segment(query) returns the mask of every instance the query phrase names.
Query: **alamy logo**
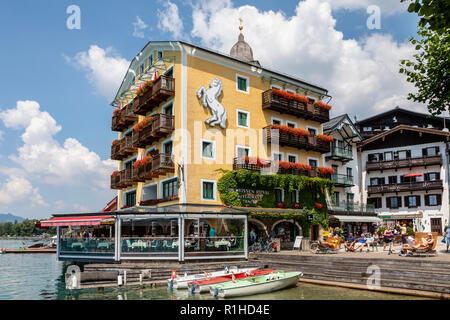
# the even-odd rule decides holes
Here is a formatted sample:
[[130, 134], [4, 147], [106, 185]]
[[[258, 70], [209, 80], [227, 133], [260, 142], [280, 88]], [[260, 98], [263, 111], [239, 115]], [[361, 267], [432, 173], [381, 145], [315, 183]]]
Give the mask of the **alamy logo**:
[[369, 290], [370, 289], [380, 289], [381, 277], [381, 272], [380, 268], [376, 265], [371, 265], [367, 268], [366, 275], [370, 275], [367, 280], [366, 284]]
[[204, 107], [209, 107], [212, 113], [212, 117], [204, 121], [208, 124], [213, 127], [218, 124], [221, 128], [226, 129], [227, 113], [223, 105], [218, 101], [218, 97], [221, 95], [223, 86], [222, 85], [222, 81], [216, 77], [211, 82], [208, 89], [205, 89], [202, 85], [197, 92], [197, 96], [199, 99], [202, 98], [202, 103]]
[[76, 29], [81, 29], [81, 10], [79, 6], [75, 5], [71, 5], [67, 7], [66, 12], [66, 13], [71, 15], [67, 18], [66, 23], [67, 28], [71, 30]]

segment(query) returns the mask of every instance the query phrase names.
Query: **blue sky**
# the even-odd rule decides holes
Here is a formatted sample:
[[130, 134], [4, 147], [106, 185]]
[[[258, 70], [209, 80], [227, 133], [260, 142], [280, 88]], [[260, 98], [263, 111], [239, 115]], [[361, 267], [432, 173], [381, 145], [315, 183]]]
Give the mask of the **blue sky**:
[[[249, 6], [258, 8], [250, 14], [258, 17], [269, 11], [282, 12], [286, 24], [295, 16], [299, 1], [280, 0], [274, 8], [274, 1], [258, 0], [245, 1], [215, 0], [209, 2], [211, 7], [201, 0], [163, 2], [147, 0], [123, 1], [69, 1], [61, 0], [33, 1], [0, 1], [0, 39], [2, 46], [0, 64], [0, 121], [0, 183], [0, 212], [8, 212], [25, 217], [45, 218], [57, 212], [98, 211], [115, 196], [116, 192], [108, 189], [108, 185], [96, 186], [86, 178], [71, 184], [62, 183], [60, 177], [76, 180], [77, 172], [88, 177], [97, 170], [88, 171], [82, 166], [49, 161], [50, 167], [45, 167], [46, 162], [33, 146], [52, 147], [52, 160], [64, 153], [73, 158], [81, 155], [99, 167], [99, 172], [108, 173], [112, 165], [108, 162], [111, 143], [118, 135], [110, 129], [113, 108], [109, 105], [117, 88], [108, 88], [109, 97], [99, 86], [103, 80], [120, 83], [122, 79], [104, 79], [105, 75], [93, 76], [94, 71], [82, 63], [79, 53], [84, 53], [89, 60], [89, 49], [93, 46], [105, 51], [105, 56], [120, 62], [129, 61], [151, 40], [175, 40], [179, 38], [226, 52], [238, 34], [228, 41], [214, 23], [214, 17], [226, 13], [220, 8], [227, 8], [234, 12], [250, 12]], [[381, 9], [381, 30], [370, 30], [366, 28], [367, 12], [361, 2], [348, 0], [333, 8], [330, 18], [337, 20], [332, 32], [343, 32], [343, 39], [332, 48], [353, 40], [358, 46], [358, 58], [384, 63], [384, 56], [373, 47], [377, 41], [396, 51], [391, 54], [386, 52], [386, 65], [397, 68], [389, 59], [410, 52], [406, 40], [416, 32], [416, 16], [402, 11], [394, 2], [392, 13], [384, 1], [379, 1]], [[244, 33], [248, 42], [253, 43], [255, 56], [275, 68], [321, 84], [326, 75], [326, 66], [320, 74], [311, 73], [299, 62], [297, 70], [273, 58], [277, 54], [268, 52], [257, 40], [263, 36], [253, 29], [251, 20], [244, 19]], [[336, 90], [336, 104], [341, 112], [352, 112], [354, 102], [344, 97], [343, 89], [330, 82], [325, 84], [332, 96]], [[68, 30], [66, 7], [75, 4], [81, 8], [81, 30]], [[405, 94], [405, 87], [399, 85], [398, 90], [375, 99], [389, 103], [374, 106], [374, 113], [398, 102]], [[46, 130], [34, 122], [29, 122], [34, 116], [53, 127], [61, 126], [50, 134], [38, 132], [38, 141], [22, 136], [26, 130]], [[165, 15], [170, 19], [178, 18], [183, 24], [176, 31], [160, 23]], [[148, 26], [142, 30], [144, 38], [133, 36], [134, 26], [138, 17]], [[82, 151], [70, 153], [73, 147], [62, 149], [66, 139], [76, 139]], [[199, 19], [192, 14], [204, 11], [207, 33], [198, 26]], [[39, 109], [28, 104], [19, 110], [17, 101], [37, 101]], [[380, 77], [380, 81], [399, 83], [398, 79]], [[317, 70], [323, 67], [311, 54], [309, 64], [317, 62]], [[323, 0], [307, 0], [311, 5], [311, 9]], [[237, 30], [237, 19], [226, 27]], [[212, 42], [206, 37], [212, 33], [219, 41]], [[272, 32], [285, 33], [281, 25]], [[381, 35], [382, 42], [375, 38], [375, 34]], [[303, 37], [293, 32], [293, 37]], [[47, 142], [39, 141], [41, 135]], [[334, 63], [331, 56], [327, 63]], [[26, 188], [19, 185], [26, 181]], [[175, 18], [173, 9], [177, 7]], [[56, 172], [67, 169], [65, 173]]]

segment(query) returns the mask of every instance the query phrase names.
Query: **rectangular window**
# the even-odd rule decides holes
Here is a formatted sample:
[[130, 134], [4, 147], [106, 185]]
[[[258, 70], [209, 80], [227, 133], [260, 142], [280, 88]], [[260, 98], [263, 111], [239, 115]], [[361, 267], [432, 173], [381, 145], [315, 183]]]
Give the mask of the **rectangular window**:
[[295, 190], [291, 192], [291, 203], [297, 203], [297, 190], [296, 192]]
[[178, 187], [177, 178], [175, 178], [170, 180], [162, 182], [163, 196], [164, 199], [168, 198], [170, 196], [178, 195]]
[[363, 127], [363, 131], [365, 132], [369, 132], [372, 131], [372, 127]]
[[288, 161], [291, 162], [296, 163], [297, 161], [297, 156], [293, 155], [288, 155]]
[[237, 157], [240, 158], [245, 156], [249, 156], [250, 154], [250, 148], [246, 147], [237, 147]]
[[153, 63], [153, 53], [149, 56], [148, 61], [148, 68], [150, 69], [152, 67]]
[[134, 206], [136, 203], [136, 191], [132, 191], [125, 194], [125, 205], [128, 206]]
[[276, 161], [283, 161], [283, 153], [273, 153], [273, 160]]
[[203, 181], [202, 184], [202, 200], [215, 200], [214, 195], [214, 182]]
[[309, 158], [308, 163], [311, 167], [318, 167], [318, 161], [314, 159], [310, 159]]
[[390, 197], [386, 198], [387, 202], [387, 207], [390, 208], [397, 208], [401, 207], [401, 197]]
[[172, 154], [173, 147], [173, 143], [174, 142], [170, 141], [163, 144], [163, 153], [166, 154]]
[[306, 130], [308, 130], [311, 136], [313, 136], [317, 135], [317, 130], [313, 128], [309, 128]]
[[169, 115], [173, 115], [173, 103], [170, 103], [170, 104], [164, 107], [163, 110], [163, 114]]
[[348, 177], [352, 177], [353, 176], [352, 173], [352, 168], [346, 168], [347, 175]]
[[276, 203], [283, 202], [282, 195], [283, 197], [283, 190], [281, 189], [276, 189], [274, 190], [275, 194], [275, 201]]
[[425, 195], [425, 205], [428, 206], [436, 206], [441, 205], [441, 201], [442, 197], [440, 194], [431, 194], [429, 195]]
[[337, 207], [338, 206], [339, 206], [340, 199], [339, 198], [339, 192], [334, 192], [335, 203]]
[[292, 122], [287, 121], [286, 123], [288, 127], [295, 128], [296, 128], [296, 124]]
[[237, 110], [237, 123], [239, 127], [243, 127], [248, 128], [249, 126], [249, 112], [244, 111], [240, 110]]
[[369, 162], [378, 162], [383, 161], [383, 154], [381, 153], [377, 153], [373, 154], [369, 154], [368, 157]]
[[384, 155], [384, 160], [387, 161], [392, 161], [393, 159], [393, 157], [392, 152], [385, 152]]
[[428, 173], [424, 174], [424, 180], [427, 181], [433, 181], [440, 180], [440, 173], [438, 172], [430, 172], [432, 173]]
[[282, 121], [279, 119], [272, 118], [272, 125], [282, 125]]
[[367, 201], [368, 204], [372, 204], [374, 207], [374, 208], [378, 209], [382, 207], [382, 198], [378, 197], [376, 198], [368, 198]]
[[438, 146], [434, 147], [424, 148], [422, 150], [422, 154], [424, 157], [429, 156], [436, 156], [440, 154], [440, 150]]
[[397, 184], [397, 176], [389, 176], [388, 179], [389, 184]]
[[333, 164], [331, 167], [332, 167], [333, 170], [334, 168], [334, 174], [338, 174], [338, 166]]
[[400, 151], [394, 152], [394, 159], [402, 160], [407, 159], [411, 157], [411, 151], [409, 150], [404, 150]]
[[157, 59], [160, 60], [163, 58], [163, 51], [158, 51], [157, 54]]
[[214, 150], [213, 146], [214, 146], [213, 142], [207, 141], [202, 141], [202, 157], [204, 158], [208, 158], [213, 159], [214, 157]]
[[405, 206], [409, 207], [407, 208], [412, 208], [420, 206], [420, 196], [405, 196]]
[[239, 75], [237, 75], [236, 78], [237, 86], [237, 90], [243, 92], [248, 93], [248, 83], [249, 81], [247, 77]]

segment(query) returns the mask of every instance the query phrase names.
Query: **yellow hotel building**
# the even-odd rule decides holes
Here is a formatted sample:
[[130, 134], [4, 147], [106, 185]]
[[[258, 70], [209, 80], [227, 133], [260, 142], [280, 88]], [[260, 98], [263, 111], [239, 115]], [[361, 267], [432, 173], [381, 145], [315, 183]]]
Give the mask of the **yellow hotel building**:
[[[112, 105], [123, 106], [119, 115], [113, 117], [113, 130], [118, 132], [118, 138], [112, 147], [112, 159], [119, 160], [118, 170], [111, 178], [111, 187], [118, 190], [118, 209], [141, 204], [163, 206], [175, 203], [222, 204], [217, 189], [217, 182], [221, 175], [218, 169], [232, 170], [235, 159], [244, 155], [266, 159], [308, 164], [314, 167], [323, 166], [322, 154], [329, 151], [329, 146], [316, 139], [322, 132], [322, 123], [329, 121], [328, 110], [314, 106], [314, 101], [319, 101], [328, 96], [327, 90], [288, 75], [265, 68], [253, 59], [252, 51], [241, 33], [229, 56], [181, 41], [149, 42], [132, 61]], [[305, 144], [286, 143], [276, 147], [264, 143], [267, 127], [275, 124], [308, 130], [311, 134]], [[300, 106], [305, 109], [290, 110], [283, 106], [283, 98], [274, 94], [272, 88], [308, 97], [309, 103]], [[132, 164], [141, 153], [143, 157], [149, 153], [153, 155], [151, 172], [139, 176]], [[224, 123], [209, 122], [213, 112], [208, 102], [226, 111]], [[152, 116], [153, 128], [147, 127], [138, 133], [133, 128], [148, 116]], [[159, 77], [143, 95], [136, 95], [136, 91], [147, 81], [155, 78], [155, 71]], [[202, 86], [205, 90], [203, 95], [199, 90]], [[219, 97], [214, 96], [220, 90]], [[209, 87], [211, 93], [206, 92]]]

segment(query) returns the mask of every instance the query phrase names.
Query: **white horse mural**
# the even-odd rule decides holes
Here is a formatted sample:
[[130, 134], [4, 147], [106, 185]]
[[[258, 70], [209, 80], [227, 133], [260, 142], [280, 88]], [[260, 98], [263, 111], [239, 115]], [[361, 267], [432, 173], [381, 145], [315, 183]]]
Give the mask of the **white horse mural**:
[[209, 107], [212, 113], [212, 117], [204, 121], [208, 124], [213, 127], [218, 124], [221, 128], [226, 129], [227, 113], [223, 105], [218, 101], [218, 97], [222, 94], [222, 81], [216, 77], [211, 82], [208, 89], [205, 89], [202, 85], [197, 92], [197, 97], [200, 99], [203, 95], [202, 103], [204, 107]]

